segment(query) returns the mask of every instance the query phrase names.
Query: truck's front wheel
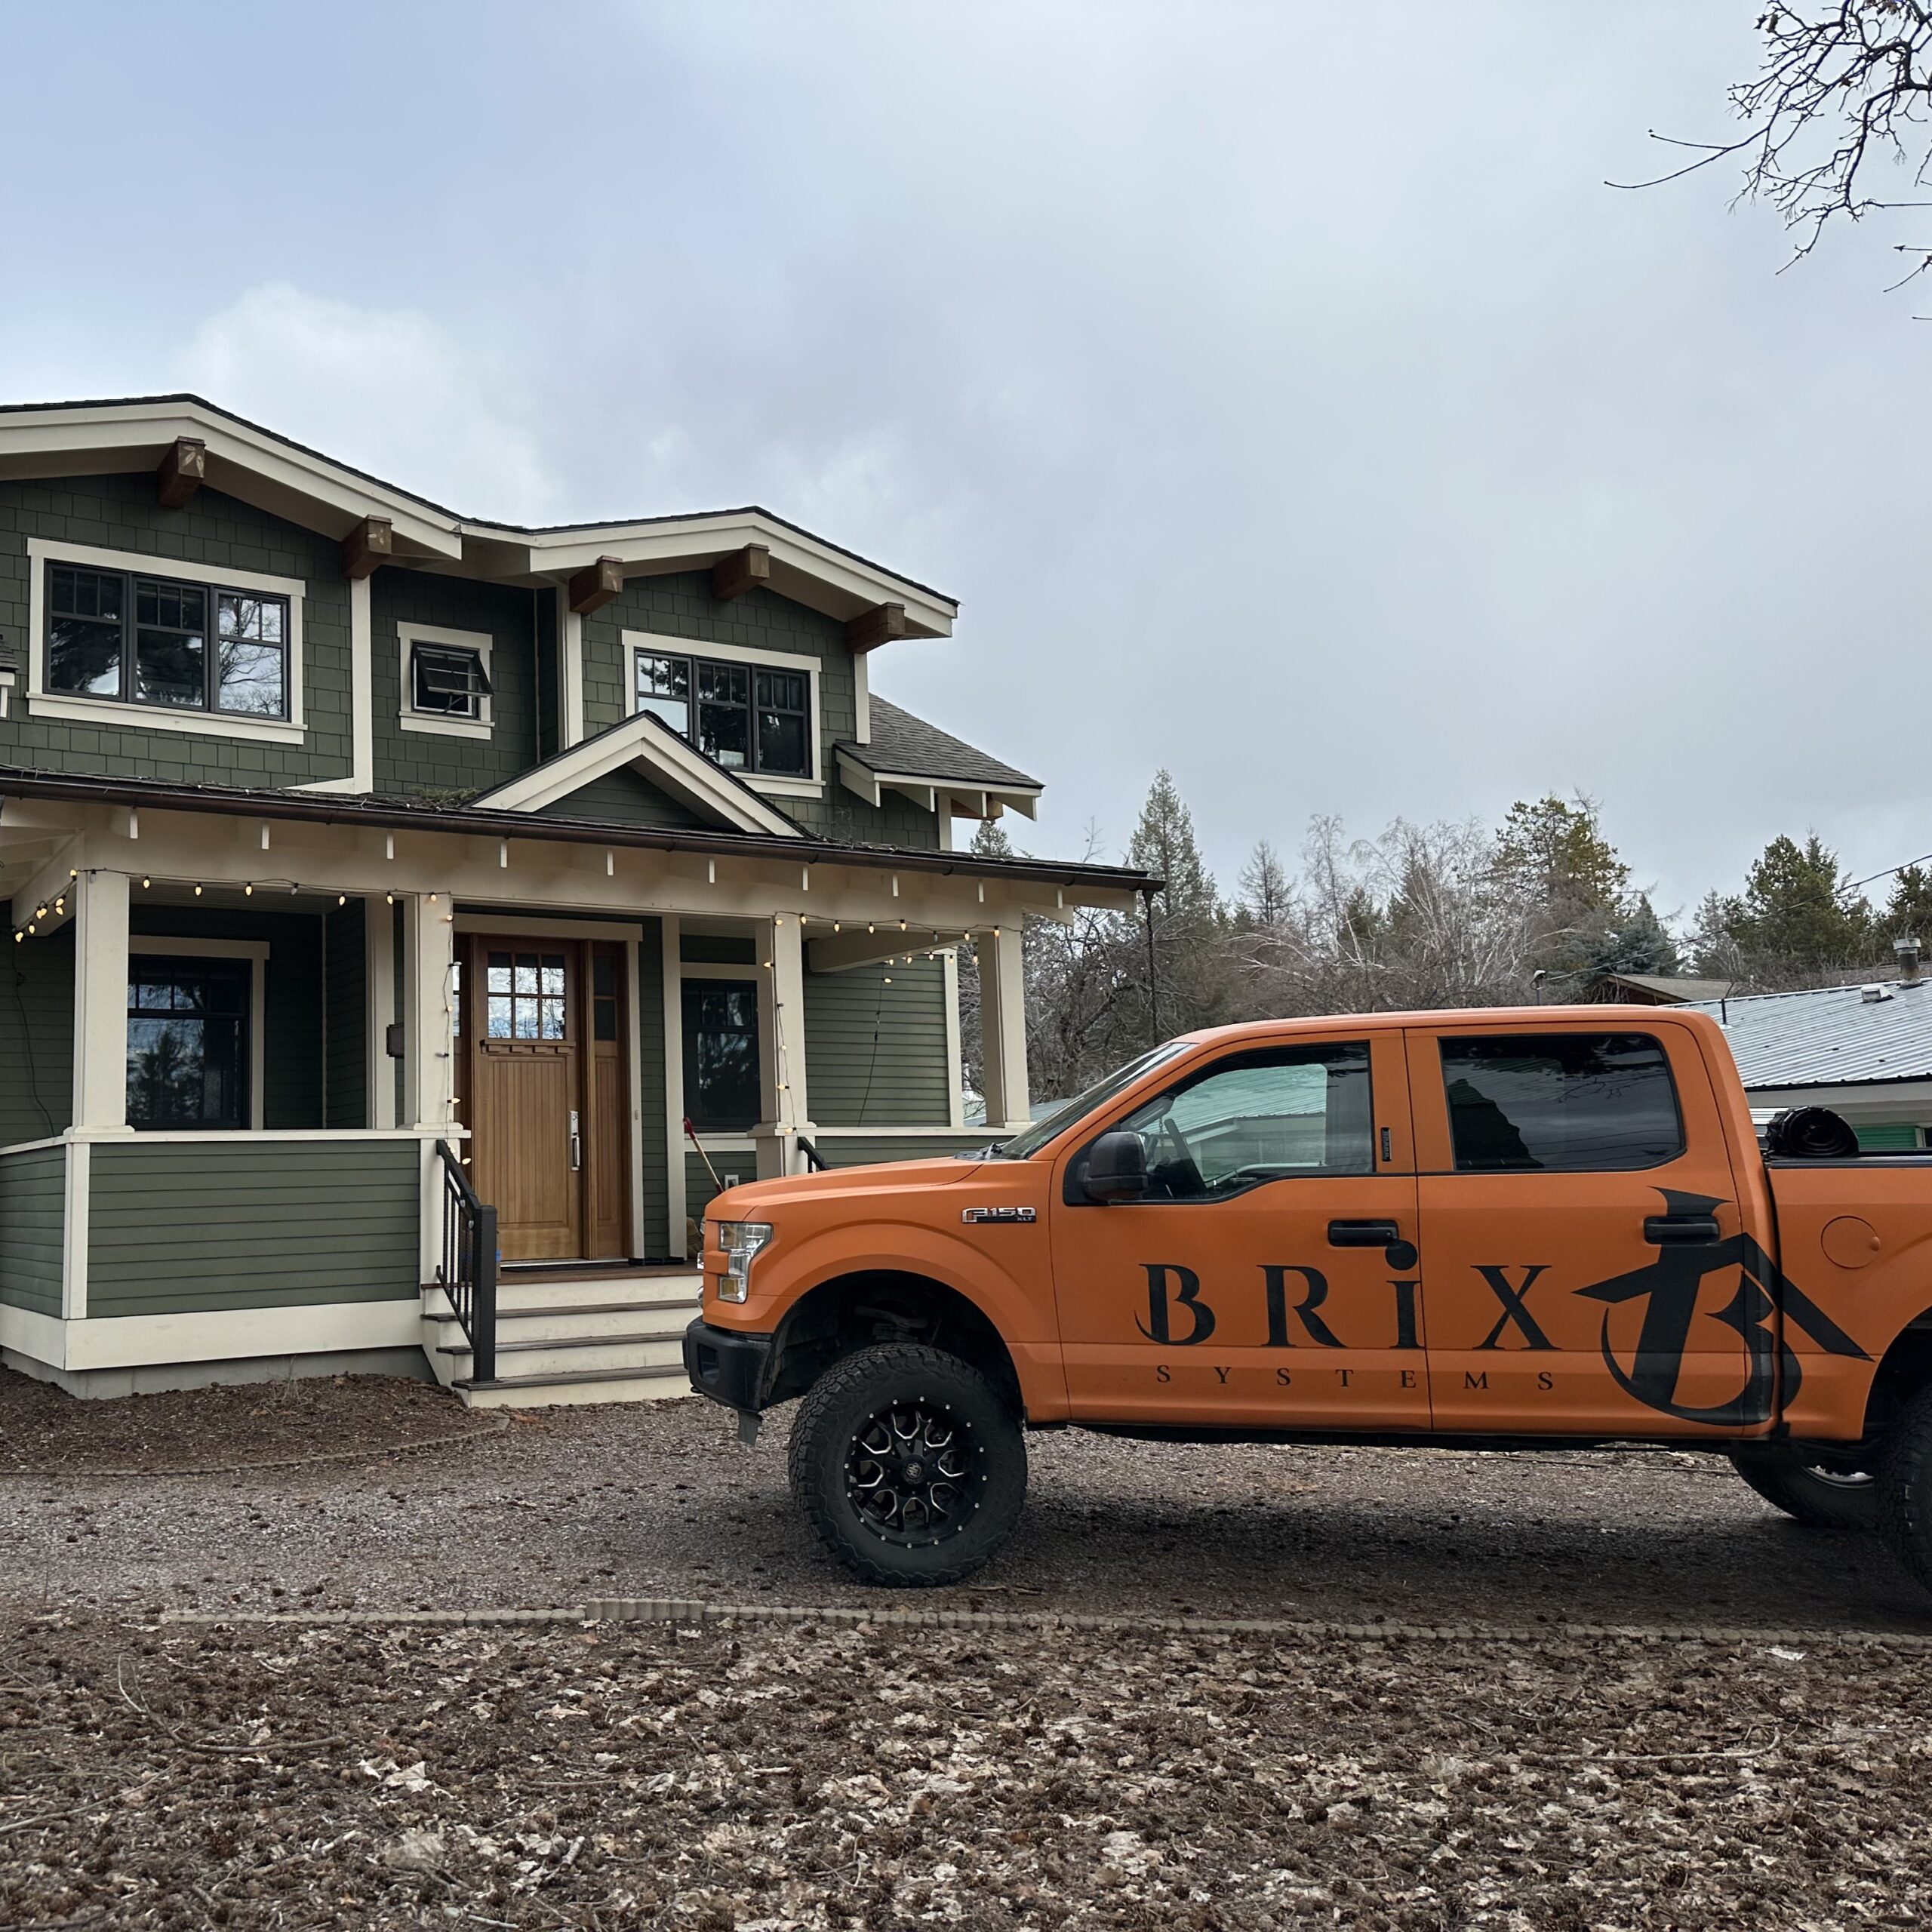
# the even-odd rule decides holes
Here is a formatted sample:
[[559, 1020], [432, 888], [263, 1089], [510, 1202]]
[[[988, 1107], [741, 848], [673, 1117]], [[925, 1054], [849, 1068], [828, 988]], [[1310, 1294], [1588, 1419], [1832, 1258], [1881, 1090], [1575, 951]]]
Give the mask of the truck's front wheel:
[[1878, 1507], [1876, 1484], [1871, 1475], [1853, 1472], [1838, 1472], [1822, 1466], [1799, 1451], [1781, 1444], [1752, 1445], [1734, 1447], [1730, 1457], [1740, 1476], [1760, 1497], [1799, 1522], [1815, 1527], [1869, 1531], [1878, 1527]]
[[1890, 1433], [1878, 1475], [1879, 1528], [1886, 1543], [1903, 1565], [1923, 1587], [1932, 1591], [1932, 1389], [1921, 1392], [1909, 1406]]
[[922, 1344], [894, 1343], [870, 1346], [840, 1361], [808, 1390], [793, 1425], [788, 1463], [792, 1492], [826, 1547], [863, 1581], [899, 1587], [932, 1586], [959, 1582], [983, 1566], [1011, 1535], [1023, 1506], [1028, 1466], [1020, 1423], [987, 1377], [963, 1360]]

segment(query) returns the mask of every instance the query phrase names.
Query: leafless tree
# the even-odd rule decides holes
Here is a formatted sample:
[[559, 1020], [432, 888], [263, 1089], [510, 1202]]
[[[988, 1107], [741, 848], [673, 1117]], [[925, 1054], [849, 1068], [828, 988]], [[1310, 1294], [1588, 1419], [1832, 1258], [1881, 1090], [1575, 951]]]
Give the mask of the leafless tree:
[[[1810, 254], [1828, 225], [1840, 219], [1857, 222], [1877, 211], [1932, 205], [1921, 194], [1932, 174], [1932, 7], [1924, 0], [1782, 0], [1765, 7], [1755, 23], [1764, 48], [1758, 72], [1730, 89], [1730, 100], [1747, 131], [1731, 142], [1706, 143], [1653, 136], [1696, 157], [1651, 182], [1612, 183], [1627, 188], [1659, 185], [1734, 157], [1744, 164], [1743, 195], [1776, 207], [1795, 238], [1795, 260]], [[1906, 279], [1932, 266], [1932, 249], [1905, 245], [1900, 251], [1914, 259]], [[1881, 171], [1889, 169], [1903, 194], [1887, 192]]]

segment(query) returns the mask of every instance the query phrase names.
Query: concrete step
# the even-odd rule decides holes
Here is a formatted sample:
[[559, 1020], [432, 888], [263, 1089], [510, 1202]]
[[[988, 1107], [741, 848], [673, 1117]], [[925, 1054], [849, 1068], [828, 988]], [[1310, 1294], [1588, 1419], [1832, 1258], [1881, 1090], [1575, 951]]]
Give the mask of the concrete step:
[[675, 1367], [632, 1371], [598, 1369], [549, 1375], [511, 1375], [480, 1386], [463, 1378], [450, 1385], [469, 1407], [529, 1408], [678, 1398], [691, 1392], [681, 1362]]
[[[599, 1370], [634, 1372], [678, 1367], [681, 1364], [683, 1331], [680, 1327], [623, 1334], [505, 1341], [500, 1334], [496, 1352], [498, 1378], [531, 1379]], [[453, 1381], [466, 1378], [472, 1352], [466, 1342], [438, 1348], [437, 1352], [450, 1357], [457, 1368]]]
[[[498, 1309], [497, 1330], [500, 1342], [570, 1337], [619, 1334], [649, 1327], [687, 1321], [698, 1313], [700, 1303], [695, 1297], [638, 1301], [589, 1302], [537, 1308]], [[454, 1344], [463, 1340], [462, 1327], [438, 1292], [434, 1306], [425, 1306], [425, 1327], [435, 1329], [436, 1344]]]
[[[500, 1278], [497, 1298], [500, 1321], [509, 1312], [617, 1304], [641, 1307], [696, 1304], [702, 1294], [702, 1277], [697, 1270], [632, 1271], [580, 1277]], [[423, 1284], [422, 1295], [426, 1314], [441, 1312], [449, 1306], [440, 1283]]]

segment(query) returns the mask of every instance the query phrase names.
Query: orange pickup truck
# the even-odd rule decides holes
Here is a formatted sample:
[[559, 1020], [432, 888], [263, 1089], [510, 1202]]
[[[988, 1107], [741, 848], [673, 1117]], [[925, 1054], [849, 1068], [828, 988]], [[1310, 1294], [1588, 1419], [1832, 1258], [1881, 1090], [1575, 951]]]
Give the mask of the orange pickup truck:
[[740, 1186], [717, 1197], [705, 1226], [703, 1309], [685, 1343], [693, 1387], [739, 1411], [749, 1440], [763, 1410], [801, 1397], [789, 1454], [793, 1492], [829, 1549], [866, 1580], [900, 1586], [955, 1583], [984, 1564], [1014, 1527], [1026, 1492], [1026, 1429], [1071, 1425], [1146, 1438], [1533, 1447], [1620, 1442], [1724, 1452], [1753, 1490], [1804, 1523], [1878, 1527], [1919, 1581], [1932, 1589], [1932, 1156], [1861, 1154], [1841, 1121], [1817, 1109], [1774, 1121], [1761, 1148], [1721, 1029], [1702, 1014], [1601, 1006], [1372, 1015], [1252, 1024], [1171, 1040], [1024, 1131], [968, 1157], [844, 1170]]

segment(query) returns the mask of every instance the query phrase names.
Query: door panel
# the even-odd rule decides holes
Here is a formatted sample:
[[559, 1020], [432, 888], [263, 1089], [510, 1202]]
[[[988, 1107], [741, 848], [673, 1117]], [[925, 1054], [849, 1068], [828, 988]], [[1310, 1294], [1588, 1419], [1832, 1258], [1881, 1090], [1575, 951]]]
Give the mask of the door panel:
[[584, 1254], [582, 1194], [577, 1156], [583, 1106], [578, 949], [569, 942], [483, 938], [472, 943], [466, 997], [472, 1131], [472, 1181], [481, 1198], [497, 1207], [500, 1246], [505, 1260], [574, 1259]]
[[1417, 1137], [1432, 1410], [1438, 1429], [1607, 1435], [1754, 1432], [1767, 1422], [1772, 1391], [1770, 1303], [1748, 1269], [1734, 1176], [1709, 1075], [1688, 1029], [1614, 1017], [1577, 1024], [1554, 1016], [1547, 1026], [1460, 1024], [1411, 1032], [1408, 1048]]
[[[1400, 1035], [1250, 1046], [1191, 1070], [1161, 1099], [1100, 1121], [1059, 1166], [1051, 1212], [1055, 1288], [1072, 1412], [1075, 1420], [1236, 1426], [1426, 1429], [1429, 1421], [1416, 1203]], [[1100, 1205], [1066, 1198], [1091, 1140], [1113, 1125], [1134, 1128], [1148, 1144], [1155, 1189], [1148, 1198]]]

